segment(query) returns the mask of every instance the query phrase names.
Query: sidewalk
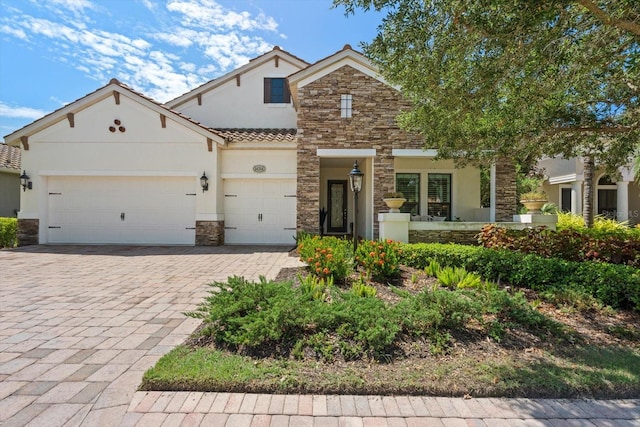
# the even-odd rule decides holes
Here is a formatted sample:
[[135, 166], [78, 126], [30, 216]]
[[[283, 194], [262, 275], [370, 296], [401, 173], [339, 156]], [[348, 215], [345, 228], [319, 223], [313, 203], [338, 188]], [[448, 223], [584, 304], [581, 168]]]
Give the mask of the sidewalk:
[[259, 426], [282, 427], [399, 426], [489, 426], [640, 426], [640, 400], [618, 400], [614, 401], [482, 398], [474, 399], [411, 396], [285, 395], [226, 393], [171, 392], [137, 392], [123, 420], [123, 426], [216, 426], [241, 427]]

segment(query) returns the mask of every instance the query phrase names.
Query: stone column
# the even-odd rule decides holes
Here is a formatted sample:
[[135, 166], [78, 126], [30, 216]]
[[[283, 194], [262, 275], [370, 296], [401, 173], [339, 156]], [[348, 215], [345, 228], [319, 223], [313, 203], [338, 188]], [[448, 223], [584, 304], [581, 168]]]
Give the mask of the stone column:
[[35, 245], [39, 244], [39, 219], [20, 219], [20, 217], [17, 221], [17, 234], [18, 246], [22, 246]]
[[583, 181], [579, 180], [572, 183], [571, 192], [571, 214], [582, 215], [582, 201], [583, 191], [582, 189]]
[[501, 158], [496, 160], [496, 176], [495, 195], [496, 199], [495, 204], [495, 222], [510, 222], [517, 211], [516, 180], [516, 171], [514, 162], [510, 159]]
[[617, 193], [617, 204], [616, 208], [617, 212], [617, 221], [625, 221], [629, 220], [629, 182], [625, 181], [620, 181], [616, 183]]

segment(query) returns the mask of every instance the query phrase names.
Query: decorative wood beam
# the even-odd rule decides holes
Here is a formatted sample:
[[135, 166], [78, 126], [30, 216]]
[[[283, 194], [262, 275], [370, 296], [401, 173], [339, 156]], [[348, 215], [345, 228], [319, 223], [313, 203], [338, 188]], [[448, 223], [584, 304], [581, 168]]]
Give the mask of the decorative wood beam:
[[202, 104], [202, 94], [200, 93], [197, 94], [198, 105], [201, 106]]
[[28, 151], [29, 149], [28, 136], [22, 136], [20, 139], [25, 151]]
[[236, 77], [236, 83], [239, 88], [240, 85], [240, 74], [237, 74]]
[[115, 101], [116, 105], [120, 105], [120, 94], [119, 92], [114, 90], [113, 93], [113, 94]]
[[74, 113], [68, 113], [67, 116], [67, 118], [69, 122], [71, 128], [73, 128], [75, 127], [74, 118]]
[[278, 68], [279, 66], [279, 56], [276, 55], [275, 58], [275, 67]]
[[207, 144], [209, 153], [210, 152], [212, 152], [213, 146], [213, 142], [211, 138], [207, 138]]
[[160, 114], [160, 119], [162, 128], [166, 128], [166, 116], [164, 114]]

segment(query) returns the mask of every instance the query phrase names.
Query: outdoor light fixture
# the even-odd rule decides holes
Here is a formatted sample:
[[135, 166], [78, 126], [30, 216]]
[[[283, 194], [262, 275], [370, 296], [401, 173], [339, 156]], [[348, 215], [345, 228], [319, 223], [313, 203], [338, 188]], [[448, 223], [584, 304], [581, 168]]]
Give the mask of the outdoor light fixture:
[[25, 173], [27, 172], [23, 170], [23, 172], [21, 176], [19, 177], [21, 181], [21, 184], [24, 192], [27, 188], [31, 190], [32, 188], [32, 182], [30, 181], [30, 177]]
[[358, 243], [357, 230], [358, 204], [358, 193], [362, 190], [363, 178], [364, 174], [359, 170], [357, 159], [354, 163], [353, 168], [349, 174], [349, 180], [351, 189], [354, 193], [354, 222], [353, 233], [354, 255], [356, 251]]
[[205, 172], [203, 172], [203, 174], [200, 178], [200, 184], [203, 190], [203, 194], [206, 191], [208, 191], [208, 179]]

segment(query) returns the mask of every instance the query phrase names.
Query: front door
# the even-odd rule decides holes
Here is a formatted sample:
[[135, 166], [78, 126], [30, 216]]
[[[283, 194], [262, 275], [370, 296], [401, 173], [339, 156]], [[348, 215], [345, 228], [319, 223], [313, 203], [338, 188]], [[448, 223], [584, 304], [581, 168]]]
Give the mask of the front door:
[[328, 180], [328, 203], [329, 207], [328, 212], [328, 224], [327, 231], [331, 233], [346, 233], [347, 229], [347, 180]]

